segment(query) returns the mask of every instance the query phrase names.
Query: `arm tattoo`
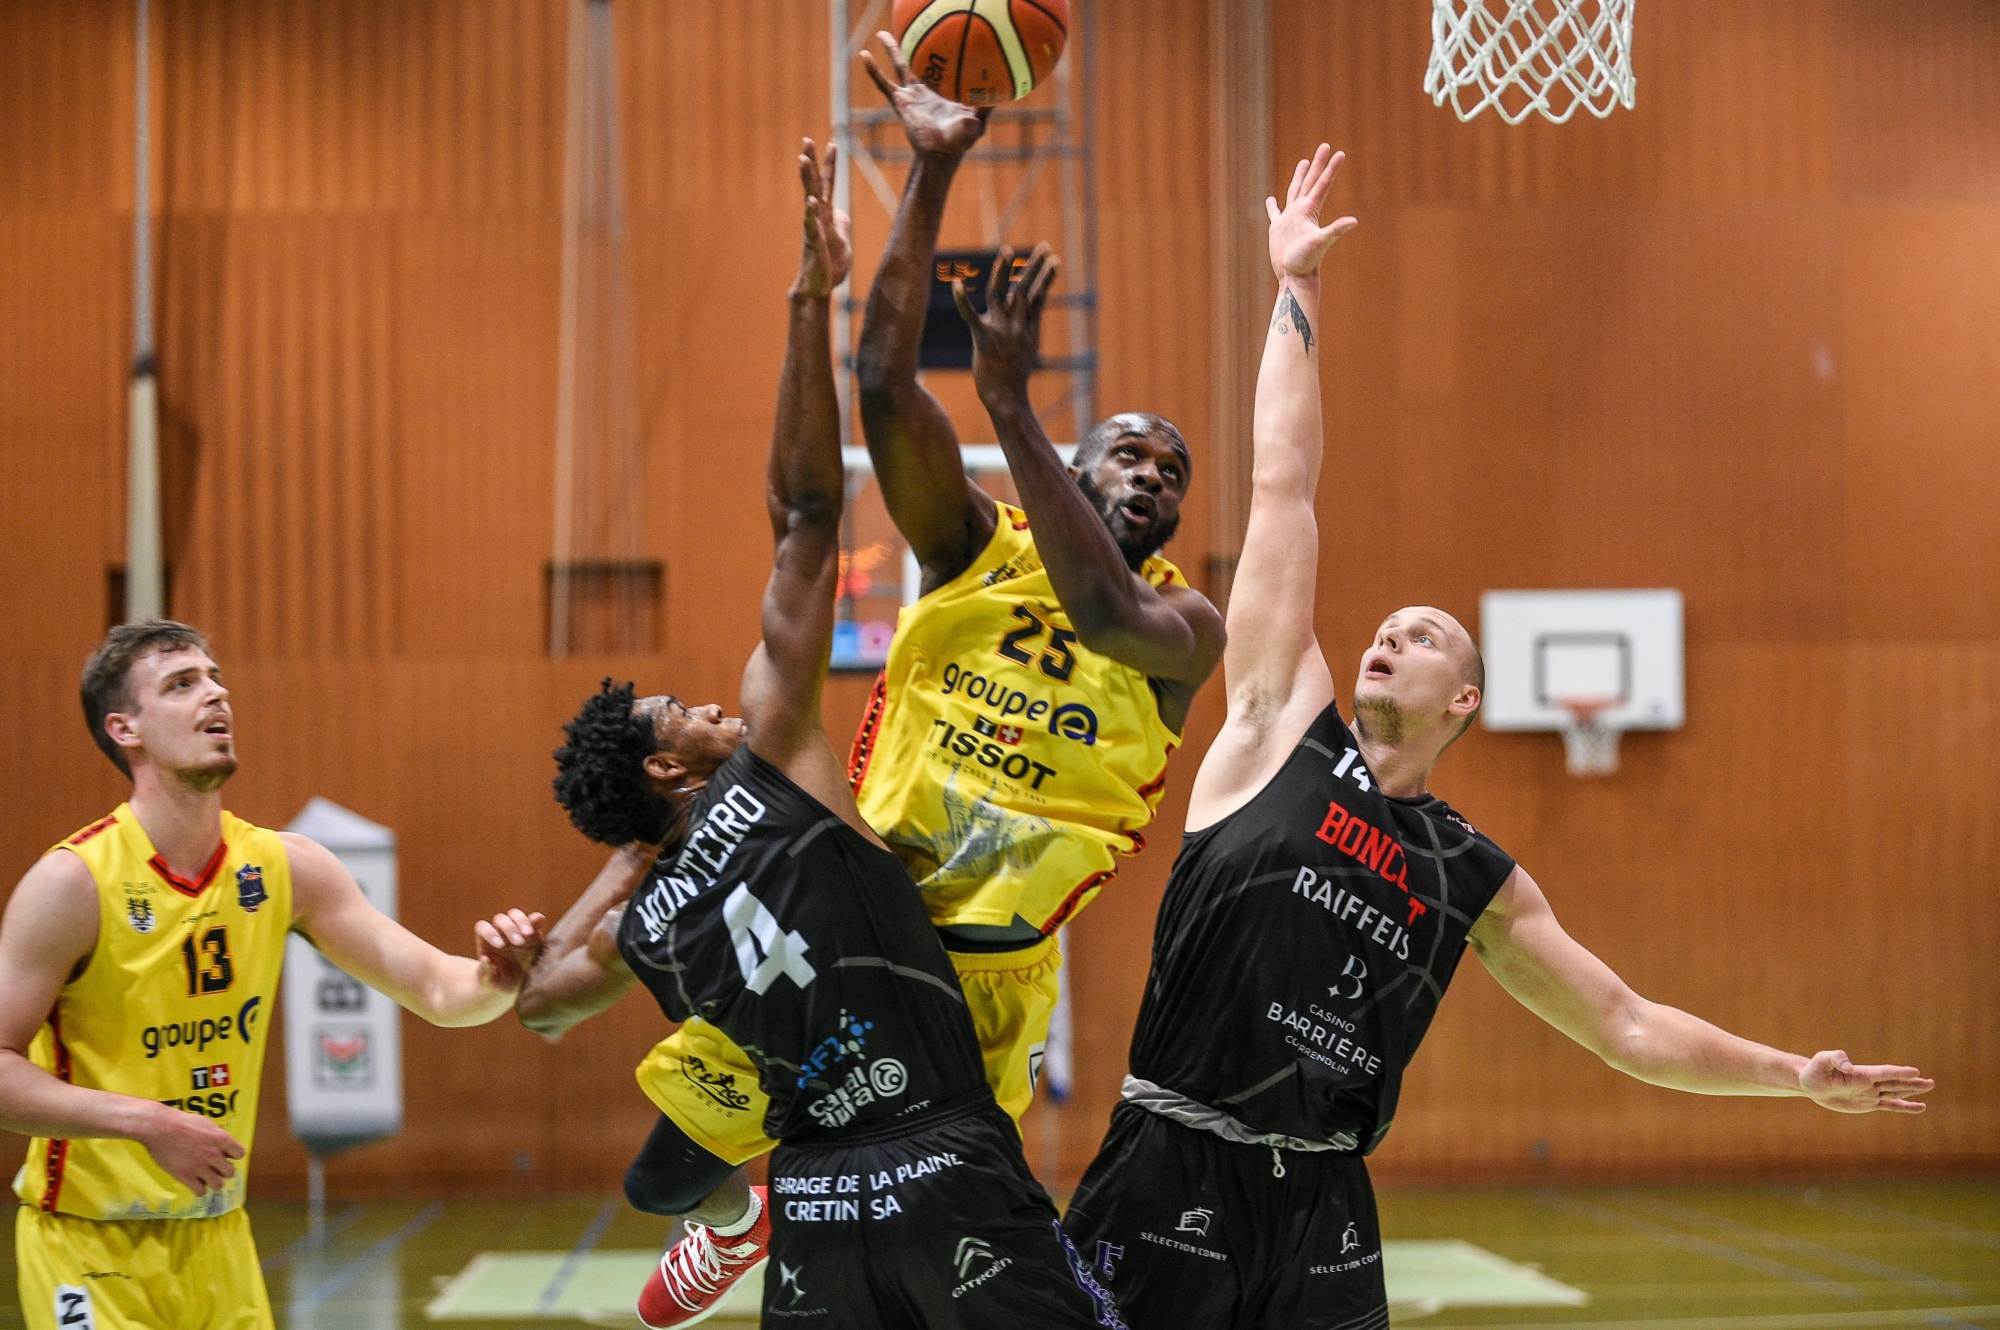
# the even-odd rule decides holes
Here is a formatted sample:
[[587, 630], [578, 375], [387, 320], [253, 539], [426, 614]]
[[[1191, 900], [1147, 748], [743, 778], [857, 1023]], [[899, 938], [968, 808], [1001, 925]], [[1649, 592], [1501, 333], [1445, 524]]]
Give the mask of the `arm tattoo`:
[[1296, 328], [1303, 341], [1305, 351], [1309, 354], [1312, 348], [1314, 337], [1307, 318], [1294, 293], [1288, 288], [1283, 291], [1273, 325], [1281, 335], [1290, 330], [1285, 322], [1289, 316], [1291, 325]]

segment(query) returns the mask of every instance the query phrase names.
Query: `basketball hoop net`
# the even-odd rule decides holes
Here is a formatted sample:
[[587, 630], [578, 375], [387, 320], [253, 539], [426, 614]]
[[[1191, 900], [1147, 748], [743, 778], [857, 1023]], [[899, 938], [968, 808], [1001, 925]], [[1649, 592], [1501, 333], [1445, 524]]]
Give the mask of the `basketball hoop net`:
[[1634, 0], [1433, 0], [1433, 49], [1424, 86], [1437, 106], [1449, 99], [1462, 122], [1491, 106], [1508, 124], [1517, 124], [1534, 112], [1555, 123], [1565, 122], [1580, 105], [1602, 119], [1620, 104], [1629, 110], [1635, 103], [1631, 55]]
[[1570, 716], [1563, 730], [1567, 770], [1573, 777], [1607, 776], [1617, 770], [1621, 729], [1608, 723], [1604, 716], [1619, 700], [1607, 697], [1556, 699], [1554, 704]]

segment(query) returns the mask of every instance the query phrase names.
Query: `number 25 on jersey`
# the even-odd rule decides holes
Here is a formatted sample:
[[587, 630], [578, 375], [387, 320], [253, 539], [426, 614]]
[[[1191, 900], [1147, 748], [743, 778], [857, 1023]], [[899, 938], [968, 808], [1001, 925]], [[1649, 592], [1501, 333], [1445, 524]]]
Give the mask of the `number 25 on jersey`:
[[997, 649], [998, 655], [1024, 666], [1034, 666], [1036, 659], [1022, 644], [1037, 641], [1046, 634], [1050, 640], [1049, 646], [1042, 651], [1039, 660], [1040, 670], [1046, 676], [1059, 682], [1069, 682], [1077, 660], [1068, 647], [1077, 640], [1076, 632], [1048, 624], [1026, 604], [1016, 604], [1012, 612], [1014, 618], [1024, 621], [1023, 626], [1006, 633]]

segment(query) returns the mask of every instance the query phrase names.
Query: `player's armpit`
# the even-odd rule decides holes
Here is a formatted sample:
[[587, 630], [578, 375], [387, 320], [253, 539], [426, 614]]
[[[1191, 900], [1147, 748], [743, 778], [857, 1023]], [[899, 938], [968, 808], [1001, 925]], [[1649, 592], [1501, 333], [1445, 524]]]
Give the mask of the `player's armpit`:
[[[1129, 574], [1121, 567], [1118, 575], [1126, 580], [1119, 595], [1096, 598], [1063, 594], [1064, 588], [1057, 586], [1059, 599], [1082, 645], [1156, 680], [1180, 686], [1189, 699], [1210, 676], [1223, 657], [1227, 637], [1221, 614], [1203, 594], [1188, 587], [1154, 587], [1138, 574]], [[1051, 542], [1038, 536], [1037, 547], [1051, 565]]]
[[1195, 832], [1221, 819], [1249, 802], [1274, 778], [1322, 711], [1335, 700], [1330, 673], [1315, 641], [1297, 666], [1294, 684], [1285, 692], [1259, 695], [1254, 706], [1245, 706], [1233, 695], [1224, 724], [1201, 761], [1190, 795], [1187, 829]]
[[0, 1128], [26, 1135], [61, 1137], [135, 1136], [149, 1102], [65, 1084], [28, 1060], [28, 1049], [54, 1007], [62, 988], [91, 956], [99, 924], [98, 892], [90, 871], [75, 854], [59, 850], [43, 857], [21, 878], [0, 921]]
[[0, 921], [0, 1047], [23, 1053], [46, 1020], [59, 992], [91, 955], [99, 927], [98, 891], [89, 868], [76, 855], [60, 849], [39, 859], [20, 880]]
[[828, 645], [823, 643], [812, 658], [794, 661], [786, 670], [773, 657], [768, 640], [755, 651], [745, 670], [741, 699], [753, 751], [874, 844], [882, 843], [860, 814], [844, 766], [828, 743], [821, 717], [820, 695], [827, 668]]
[[1468, 943], [1494, 978], [1524, 1006], [1576, 1042], [1620, 1070], [1624, 1056], [1639, 1033], [1642, 1002], [1611, 969], [1563, 931], [1542, 891], [1525, 870], [1517, 866], [1469, 932]]

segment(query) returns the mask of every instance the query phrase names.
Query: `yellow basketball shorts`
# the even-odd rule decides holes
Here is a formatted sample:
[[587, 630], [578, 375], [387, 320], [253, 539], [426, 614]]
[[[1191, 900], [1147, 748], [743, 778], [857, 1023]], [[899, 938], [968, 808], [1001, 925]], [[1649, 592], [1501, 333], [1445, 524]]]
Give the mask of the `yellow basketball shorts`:
[[99, 1221], [22, 1206], [15, 1225], [18, 1289], [27, 1330], [273, 1330], [273, 1317], [247, 1214], [241, 1209], [209, 1219]]
[[[775, 1148], [763, 1129], [769, 1104], [751, 1060], [720, 1030], [698, 1018], [688, 1021], [652, 1049], [636, 1070], [637, 1081], [650, 1100], [694, 1141], [728, 1163], [741, 1164]], [[1018, 1123], [1033, 1098], [1048, 1030], [1057, 999], [1061, 956], [1053, 934], [1028, 948], [996, 954], [948, 953], [967, 999], [990, 1083], [1001, 1107]]]

